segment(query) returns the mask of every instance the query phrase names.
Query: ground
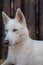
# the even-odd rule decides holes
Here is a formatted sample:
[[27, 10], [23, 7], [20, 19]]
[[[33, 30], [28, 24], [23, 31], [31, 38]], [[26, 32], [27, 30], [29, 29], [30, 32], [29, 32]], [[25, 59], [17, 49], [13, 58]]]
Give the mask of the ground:
[[4, 59], [2, 60], [1, 58], [0, 63], [1, 65], [5, 60]]

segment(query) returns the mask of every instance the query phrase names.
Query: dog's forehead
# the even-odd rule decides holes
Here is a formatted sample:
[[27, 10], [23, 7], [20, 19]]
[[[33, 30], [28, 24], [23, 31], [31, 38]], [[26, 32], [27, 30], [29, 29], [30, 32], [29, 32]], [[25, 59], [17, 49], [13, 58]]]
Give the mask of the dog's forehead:
[[17, 28], [17, 29], [22, 27], [22, 26], [16, 19], [12, 19], [10, 20], [9, 20], [7, 24], [4, 26], [9, 29]]

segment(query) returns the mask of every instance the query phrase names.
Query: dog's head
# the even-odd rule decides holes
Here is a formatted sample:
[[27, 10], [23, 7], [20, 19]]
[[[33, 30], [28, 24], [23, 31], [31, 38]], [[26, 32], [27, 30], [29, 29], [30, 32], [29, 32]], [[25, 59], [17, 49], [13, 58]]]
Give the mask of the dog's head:
[[5, 36], [6, 34], [4, 41], [5, 44], [8, 45], [13, 45], [20, 42], [21, 41], [25, 38], [27, 33], [26, 22], [25, 18], [23, 14], [19, 8], [18, 8], [16, 12], [15, 18], [13, 19], [9, 18], [3, 11], [2, 14], [2, 15], [5, 27]]

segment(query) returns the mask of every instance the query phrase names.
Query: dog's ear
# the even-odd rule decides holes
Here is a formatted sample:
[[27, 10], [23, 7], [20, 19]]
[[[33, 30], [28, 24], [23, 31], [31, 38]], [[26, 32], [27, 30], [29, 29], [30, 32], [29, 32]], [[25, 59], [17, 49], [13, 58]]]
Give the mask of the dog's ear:
[[5, 14], [7, 13], [2, 12], [2, 17], [5, 25], [9, 20], [11, 19]]
[[26, 21], [24, 16], [21, 10], [20, 9], [19, 7], [16, 12], [16, 14], [15, 18], [22, 24], [26, 25]]

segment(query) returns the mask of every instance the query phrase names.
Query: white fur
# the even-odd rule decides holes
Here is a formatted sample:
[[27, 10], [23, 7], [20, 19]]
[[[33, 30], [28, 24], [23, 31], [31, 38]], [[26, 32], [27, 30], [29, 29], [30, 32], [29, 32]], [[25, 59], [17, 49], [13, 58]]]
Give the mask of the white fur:
[[[4, 22], [7, 21], [5, 19], [6, 17], [6, 19], [9, 18], [8, 22], [5, 23], [5, 29], [9, 30], [8, 31], [7, 33], [5, 30], [5, 34], [6, 34], [5, 40], [9, 40], [10, 43], [8, 44], [10, 45], [8, 51], [8, 55], [6, 61], [2, 64], [0, 65], [7, 65], [11, 64], [20, 65], [43, 65], [43, 41], [32, 40], [29, 36], [29, 32], [26, 25], [25, 18], [23, 14], [20, 9], [17, 9], [16, 15], [15, 19], [11, 19], [7, 16], [6, 16], [4, 12], [2, 13]], [[20, 17], [18, 15], [18, 18], [17, 18], [18, 10], [21, 15], [20, 16], [22, 16], [24, 21], [22, 21], [20, 22], [21, 19], [17, 19]], [[17, 29], [17, 31], [13, 32], [13, 29]]]

